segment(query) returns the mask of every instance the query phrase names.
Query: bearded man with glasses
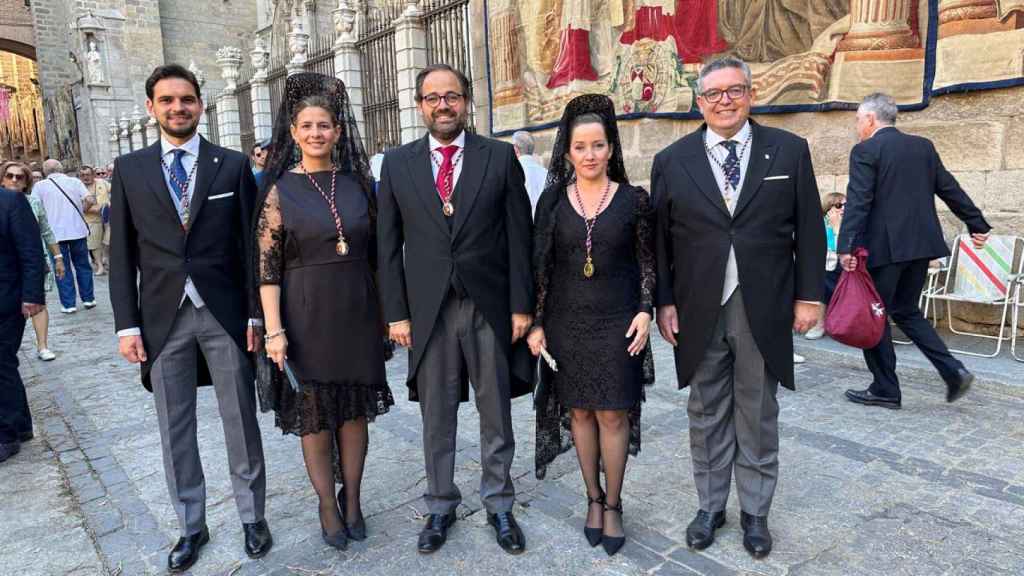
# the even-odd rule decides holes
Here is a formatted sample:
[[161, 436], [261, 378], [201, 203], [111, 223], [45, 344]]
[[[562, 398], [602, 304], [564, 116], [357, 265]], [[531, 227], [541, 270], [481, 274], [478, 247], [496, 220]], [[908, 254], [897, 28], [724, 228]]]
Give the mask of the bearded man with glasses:
[[410, 399], [420, 402], [427, 481], [426, 503], [429, 512], [417, 546], [421, 553], [435, 552], [444, 544], [462, 498], [454, 480], [457, 416], [460, 401], [467, 401], [471, 382], [480, 418], [482, 476], [479, 493], [499, 545], [511, 555], [525, 551], [525, 540], [511, 513], [515, 495], [510, 471], [515, 449], [509, 399], [530, 392], [530, 360], [524, 337], [530, 325], [534, 302], [531, 262], [532, 215], [523, 172], [511, 144], [478, 136], [466, 130], [471, 91], [467, 77], [446, 64], [426, 66], [416, 77], [416, 100], [429, 133], [419, 140], [385, 153], [379, 186], [378, 215], [379, 270], [383, 303], [391, 340], [410, 349], [408, 380]]
[[824, 283], [825, 237], [821, 219], [819, 197], [807, 141], [788, 132], [759, 125], [748, 118], [755, 97], [748, 64], [731, 56], [707, 63], [700, 72], [698, 105], [707, 123], [659, 153], [654, 159], [651, 182], [658, 213], [656, 238], [658, 270], [656, 303], [659, 330], [674, 347], [679, 388], [690, 386], [688, 405], [691, 453], [700, 509], [686, 531], [687, 544], [701, 550], [712, 544], [716, 529], [725, 524], [725, 511], [734, 469], [741, 510], [744, 548], [757, 559], [769, 555], [773, 544], [767, 521], [778, 477], [778, 384], [794, 389], [792, 329], [804, 333], [815, 324]]

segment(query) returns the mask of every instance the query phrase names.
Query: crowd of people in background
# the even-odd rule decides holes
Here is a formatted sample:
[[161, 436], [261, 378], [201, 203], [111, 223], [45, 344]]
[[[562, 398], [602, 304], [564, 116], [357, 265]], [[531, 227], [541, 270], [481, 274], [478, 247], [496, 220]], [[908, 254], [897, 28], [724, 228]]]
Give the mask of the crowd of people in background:
[[[849, 193], [819, 196], [807, 140], [749, 118], [755, 95], [749, 66], [730, 56], [706, 63], [699, 75], [697, 104], [706, 123], [655, 155], [648, 192], [627, 175], [613, 101], [604, 95], [585, 94], [567, 101], [546, 168], [529, 132], [516, 132], [508, 144], [467, 130], [471, 85], [461, 72], [445, 64], [428, 65], [416, 77], [416, 101], [428, 135], [370, 158], [364, 149], [343, 83], [312, 72], [288, 77], [272, 139], [255, 144], [246, 155], [212, 145], [196, 132], [203, 109], [199, 82], [181, 65], [158, 66], [146, 83], [147, 109], [161, 127], [161, 141], [99, 169], [83, 165], [73, 177], [53, 158], [37, 168], [13, 161], [0, 165], [0, 349], [0, 462], [33, 434], [16, 356], [27, 318], [33, 320], [39, 358], [51, 361], [43, 287], [45, 249], [64, 315], [96, 307], [93, 279], [108, 273], [120, 355], [141, 367], [141, 382], [154, 395], [169, 497], [182, 533], [167, 559], [170, 572], [187, 571], [208, 541], [205, 482], [196, 438], [196, 386], [213, 385], [224, 425], [230, 472], [247, 556], [259, 559], [274, 545], [264, 513], [267, 480], [256, 409], [274, 413], [279, 430], [296, 437], [315, 493], [322, 539], [337, 550], [368, 536], [360, 499], [370, 423], [389, 412], [394, 400], [384, 366], [395, 344], [409, 349], [408, 397], [420, 404], [428, 513], [415, 547], [421, 554], [435, 553], [445, 544], [462, 498], [454, 477], [459, 404], [474, 398], [480, 420], [480, 498], [497, 543], [509, 555], [526, 551], [526, 539], [514, 516], [512, 398], [535, 392], [537, 478], [558, 455], [574, 447], [586, 491], [585, 541], [614, 556], [626, 541], [622, 496], [628, 457], [639, 453], [642, 404], [655, 377], [649, 335], [654, 326], [672, 347], [678, 388], [688, 388], [689, 442], [698, 509], [686, 530], [686, 543], [698, 551], [713, 544], [735, 482], [745, 550], [758, 559], [774, 548], [768, 518], [779, 477], [778, 386], [795, 389], [793, 333], [813, 339], [824, 336], [824, 315], [842, 271], [856, 270], [855, 248], [870, 246], [869, 268], [892, 318], [937, 366], [951, 403], [967, 392], [974, 377], [948, 351], [915, 305], [930, 260], [947, 255], [933, 203], [937, 195], [969, 226], [976, 247], [985, 245], [991, 227], [941, 163], [930, 141], [897, 131], [895, 100], [883, 94], [868, 95], [857, 112], [858, 145], [852, 150]], [[902, 405], [889, 330], [864, 356], [874, 378], [869, 389], [846, 391], [850, 402], [895, 409]], [[911, 226], [910, 241], [894, 247], [887, 230]]]

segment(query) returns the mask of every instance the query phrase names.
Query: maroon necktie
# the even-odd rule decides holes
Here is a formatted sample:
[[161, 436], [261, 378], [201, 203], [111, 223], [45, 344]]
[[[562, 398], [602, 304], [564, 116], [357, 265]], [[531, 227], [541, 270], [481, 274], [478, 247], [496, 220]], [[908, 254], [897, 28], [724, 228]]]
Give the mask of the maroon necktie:
[[442, 203], [448, 203], [451, 197], [453, 191], [454, 169], [453, 157], [457, 152], [459, 147], [455, 145], [451, 145], [438, 148], [443, 157], [443, 160], [439, 168], [436, 181], [436, 188]]

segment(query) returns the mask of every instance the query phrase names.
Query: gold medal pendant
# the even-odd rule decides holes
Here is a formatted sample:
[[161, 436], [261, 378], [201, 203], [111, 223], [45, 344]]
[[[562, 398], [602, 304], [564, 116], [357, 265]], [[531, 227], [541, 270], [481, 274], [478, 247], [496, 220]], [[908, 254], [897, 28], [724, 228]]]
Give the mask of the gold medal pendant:
[[447, 217], [452, 217], [454, 213], [454, 208], [453, 204], [449, 201], [445, 201], [443, 204], [443, 214]]
[[588, 257], [583, 269], [584, 277], [589, 278], [593, 276], [595, 271], [594, 266], [590, 257]]
[[338, 255], [342, 256], [346, 256], [349, 252], [349, 246], [347, 242], [344, 238], [339, 238], [339, 239], [336, 245], [336, 251]]

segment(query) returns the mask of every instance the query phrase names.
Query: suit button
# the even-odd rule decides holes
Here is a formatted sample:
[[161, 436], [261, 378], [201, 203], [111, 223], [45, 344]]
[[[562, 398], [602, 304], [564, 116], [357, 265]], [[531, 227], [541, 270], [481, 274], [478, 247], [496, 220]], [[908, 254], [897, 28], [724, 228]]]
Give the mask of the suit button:
[[735, 230], [730, 230], [729, 235], [734, 238], [736, 233], [735, 234]]
[[186, 256], [185, 261], [186, 263], [190, 263], [191, 262], [191, 258], [187, 257]]

